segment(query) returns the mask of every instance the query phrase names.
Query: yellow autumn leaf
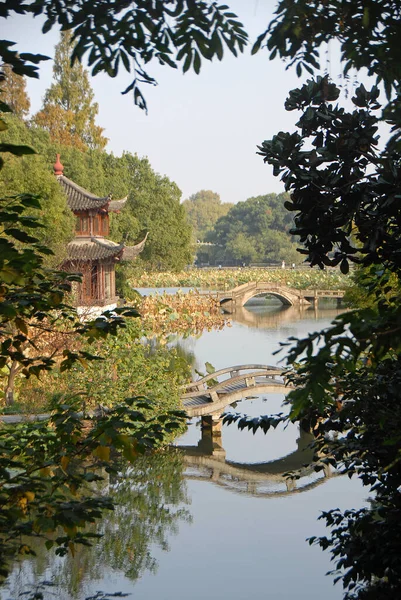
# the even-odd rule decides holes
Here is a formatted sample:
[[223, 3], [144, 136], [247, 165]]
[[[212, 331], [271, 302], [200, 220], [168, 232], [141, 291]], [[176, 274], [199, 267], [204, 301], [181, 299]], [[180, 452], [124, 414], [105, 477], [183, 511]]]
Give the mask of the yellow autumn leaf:
[[40, 474], [45, 477], [53, 475], [52, 474], [52, 469], [49, 467], [45, 467], [41, 469], [40, 470]]
[[110, 448], [105, 446], [98, 446], [93, 452], [94, 456], [99, 458], [104, 461], [109, 461], [110, 457]]
[[75, 537], [75, 536], [77, 532], [77, 528], [75, 525], [71, 526], [64, 525], [63, 528], [66, 534], [70, 537]]
[[28, 502], [26, 497], [24, 496], [20, 497], [19, 497], [16, 502], [17, 506], [19, 507], [23, 514], [26, 514], [27, 510], [27, 504]]
[[24, 320], [18, 317], [15, 320], [15, 324], [19, 330], [23, 332], [26, 336], [28, 333], [28, 329], [27, 325]]
[[83, 359], [85, 358], [79, 357], [78, 358], [78, 359], [81, 365], [86, 369], [88, 368], [88, 364], [87, 360]]
[[67, 456], [62, 456], [61, 461], [61, 466], [64, 471], [66, 470], [70, 461], [70, 458]]
[[24, 495], [28, 502], [32, 502], [33, 501], [35, 497], [35, 493], [30, 491], [26, 491], [24, 494]]

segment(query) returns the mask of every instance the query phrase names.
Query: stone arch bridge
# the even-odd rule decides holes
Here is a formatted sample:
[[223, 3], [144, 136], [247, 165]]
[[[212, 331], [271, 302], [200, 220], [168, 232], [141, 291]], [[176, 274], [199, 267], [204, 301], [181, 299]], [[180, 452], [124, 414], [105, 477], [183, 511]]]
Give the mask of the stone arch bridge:
[[230, 312], [245, 305], [251, 298], [261, 295], [270, 295], [276, 297], [286, 306], [299, 306], [312, 304], [316, 307], [320, 298], [332, 298], [340, 302], [345, 293], [344, 290], [312, 289], [300, 290], [282, 285], [258, 281], [260, 282], [249, 282], [236, 287], [230, 290], [217, 292], [215, 296], [219, 301], [222, 307]]

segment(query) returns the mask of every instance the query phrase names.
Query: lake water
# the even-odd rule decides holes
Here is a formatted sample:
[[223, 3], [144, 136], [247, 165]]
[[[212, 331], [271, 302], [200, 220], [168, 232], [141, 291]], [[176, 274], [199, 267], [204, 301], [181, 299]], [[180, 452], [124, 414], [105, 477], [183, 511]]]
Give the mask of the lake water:
[[[324, 574], [332, 568], [329, 554], [307, 544], [306, 537], [325, 533], [324, 523], [316, 520], [322, 510], [361, 506], [366, 500], [359, 482], [338, 476], [318, 477], [307, 470], [294, 488], [280, 475], [294, 465], [301, 466], [307, 459], [308, 436], [300, 433], [295, 425], [268, 433], [240, 431], [234, 426], [224, 427], [217, 449], [208, 451], [206, 438], [202, 441], [199, 420], [194, 418], [186, 434], [176, 441], [176, 447], [140, 462], [135, 469], [124, 469], [118, 481], [110, 481], [105, 491], [115, 496], [116, 510], [102, 521], [101, 530], [104, 536], [92, 550], [80, 549], [74, 558], [50, 558], [50, 554], [38, 547], [36, 560], [27, 559], [14, 569], [9, 590], [3, 589], [0, 598], [16, 598], [28, 581], [51, 579], [57, 584], [44, 597], [82, 600], [98, 591], [127, 593], [135, 600], [273, 599], [288, 600], [340, 600], [342, 592], [340, 585], [333, 586], [333, 578]], [[250, 363], [277, 365], [282, 356], [273, 354], [289, 336], [300, 337], [327, 326], [338, 311], [330, 309], [315, 311], [254, 304], [236, 314], [231, 324], [220, 331], [205, 332], [199, 337], [178, 341], [181, 349], [199, 371], [204, 371], [206, 360], [217, 370], [228, 366]], [[282, 411], [283, 394], [267, 394], [237, 403], [233, 410], [251, 415], [269, 414]]]

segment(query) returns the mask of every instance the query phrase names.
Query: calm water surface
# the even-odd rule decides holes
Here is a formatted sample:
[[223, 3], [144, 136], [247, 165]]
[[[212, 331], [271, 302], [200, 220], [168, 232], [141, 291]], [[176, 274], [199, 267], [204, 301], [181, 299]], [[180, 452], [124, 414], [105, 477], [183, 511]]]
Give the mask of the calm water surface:
[[[194, 418], [185, 435], [175, 442], [177, 447], [141, 462], [135, 470], [123, 469], [120, 480], [110, 482], [107, 492], [113, 494], [117, 503], [116, 512], [102, 522], [103, 538], [91, 552], [84, 549], [73, 558], [50, 560], [48, 554], [39, 549], [37, 561], [26, 560], [14, 570], [9, 591], [3, 590], [1, 598], [17, 597], [28, 581], [55, 578], [57, 585], [51, 597], [84, 599], [97, 591], [130, 593], [135, 600], [276, 599], [340, 600], [342, 592], [325, 573], [332, 568], [328, 554], [305, 543], [307, 537], [324, 533], [324, 525], [316, 520], [322, 510], [360, 506], [366, 497], [358, 482], [333, 475], [319, 478], [306, 469], [295, 488], [286, 485], [281, 473], [306, 463], [308, 437], [293, 426], [264, 434], [238, 431], [234, 426], [224, 427], [221, 440], [213, 452], [201, 438], [200, 424]], [[277, 364], [281, 357], [273, 354], [288, 336], [300, 336], [327, 326], [337, 312], [331, 309], [316, 311], [254, 305], [241, 310], [224, 330], [203, 333], [199, 338], [189, 338], [179, 341], [180, 347], [199, 371], [204, 371], [205, 361], [211, 362], [216, 369], [247, 363]], [[240, 402], [232, 410], [254, 415], [283, 411], [283, 395], [271, 394]]]

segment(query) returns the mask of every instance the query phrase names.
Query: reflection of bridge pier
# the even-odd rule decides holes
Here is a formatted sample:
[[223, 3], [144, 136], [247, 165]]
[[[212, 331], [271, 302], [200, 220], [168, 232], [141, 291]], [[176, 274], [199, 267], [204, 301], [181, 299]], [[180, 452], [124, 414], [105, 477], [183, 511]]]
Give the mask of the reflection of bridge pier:
[[201, 438], [198, 444], [198, 448], [202, 454], [205, 454], [217, 457], [224, 460], [226, 452], [222, 445], [222, 421], [220, 415], [210, 415], [201, 417]]

